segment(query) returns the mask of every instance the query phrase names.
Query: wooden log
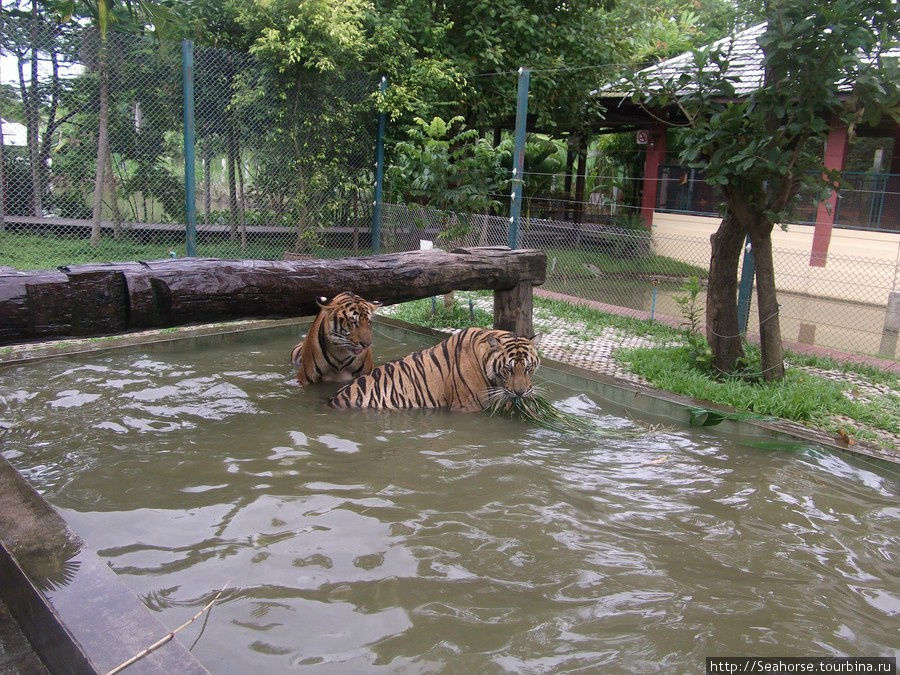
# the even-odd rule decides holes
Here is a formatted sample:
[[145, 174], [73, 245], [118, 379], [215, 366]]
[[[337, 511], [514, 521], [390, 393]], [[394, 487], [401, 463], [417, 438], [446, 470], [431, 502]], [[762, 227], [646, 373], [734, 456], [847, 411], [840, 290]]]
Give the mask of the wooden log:
[[104, 270], [92, 270], [68, 274], [60, 271], [20, 272], [9, 270], [0, 270], [0, 342], [33, 339], [63, 335], [75, 336], [121, 332], [127, 329], [127, 305], [125, 301], [125, 279], [121, 271], [111, 268]]
[[[530, 331], [530, 287], [545, 282], [546, 256], [542, 251], [527, 249], [511, 250], [504, 247], [482, 247], [444, 251], [436, 249], [367, 257], [326, 260], [267, 261], [183, 258], [140, 262], [91, 264], [59, 268], [61, 272], [0, 273], [0, 342], [66, 335], [105, 334], [129, 330], [244, 318], [263, 318], [314, 315], [318, 310], [316, 297], [331, 297], [342, 291], [352, 291], [365, 298], [389, 304], [447, 293], [453, 290], [509, 290], [522, 286], [518, 307], [529, 314], [527, 322]], [[529, 297], [526, 305], [523, 297], [527, 286]], [[515, 304], [503, 311], [514, 314]]]
[[[8, 342], [17, 340], [38, 339], [45, 336], [65, 334], [71, 322], [71, 310], [66, 302], [51, 304], [41, 301], [47, 297], [53, 297], [52, 289], [56, 288], [65, 291], [68, 279], [63, 273], [52, 271], [26, 272], [4, 269], [0, 274], [0, 342]], [[53, 312], [53, 325], [46, 325], [40, 317]], [[47, 308], [43, 313], [41, 307]]]

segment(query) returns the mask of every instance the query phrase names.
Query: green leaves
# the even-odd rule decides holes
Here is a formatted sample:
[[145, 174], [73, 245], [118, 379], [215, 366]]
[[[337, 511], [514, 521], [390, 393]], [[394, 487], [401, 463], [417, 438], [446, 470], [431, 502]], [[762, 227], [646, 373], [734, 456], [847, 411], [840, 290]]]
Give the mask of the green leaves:
[[743, 413], [732, 411], [722, 411], [699, 407], [689, 408], [689, 425], [693, 427], [704, 427], [715, 426], [725, 420], [737, 421], [758, 420], [763, 420], [772, 419], [765, 416], [754, 413]]
[[429, 121], [417, 117], [412, 127], [407, 131], [408, 139], [395, 144], [391, 153], [392, 161], [388, 169], [385, 183], [390, 192], [389, 199], [428, 206], [448, 213], [445, 228], [447, 236], [464, 234], [468, 226], [467, 221], [451, 215], [486, 211], [495, 208], [499, 204], [493, 197], [505, 179], [500, 163], [501, 153], [473, 129], [467, 129], [460, 115], [446, 120], [436, 116]]
[[884, 114], [896, 110], [900, 80], [895, 61], [877, 56], [897, 44], [900, 11], [896, 3], [879, 0], [838, 0], [824, 4], [811, 0], [767, 4], [767, 26], [758, 39], [766, 75], [761, 87], [736, 101], [732, 57], [727, 46], [717, 50], [695, 50], [690, 68], [669, 81], [651, 77], [636, 81], [636, 91], [652, 91], [648, 106], [676, 105], [689, 117], [690, 127], [685, 131], [682, 161], [704, 166], [708, 183], [730, 187], [731, 195], [755, 206], [757, 212], [779, 220], [802, 187], [808, 191], [822, 184], [823, 159], [819, 145], [836, 117], [851, 127], [861, 121], [876, 121]]
[[307, 0], [301, 3], [294, 0], [276, 0], [269, 3], [247, 3], [240, 15], [240, 22], [259, 31], [250, 51], [274, 63], [284, 72], [294, 72], [297, 68], [321, 72], [325, 72], [356, 65], [367, 51], [366, 21], [373, 8], [369, 0]]

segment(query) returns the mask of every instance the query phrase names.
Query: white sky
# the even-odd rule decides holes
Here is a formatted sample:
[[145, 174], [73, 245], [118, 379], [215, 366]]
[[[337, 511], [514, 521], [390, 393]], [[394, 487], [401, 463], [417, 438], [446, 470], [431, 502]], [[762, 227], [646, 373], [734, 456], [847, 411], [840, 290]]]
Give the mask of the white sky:
[[[0, 83], [18, 86], [18, 79], [17, 60], [15, 56], [7, 53], [0, 52]], [[60, 64], [60, 77], [71, 77], [81, 73], [84, 70], [82, 64]], [[52, 66], [49, 59], [39, 59], [39, 78], [42, 82], [45, 78], [49, 78], [52, 72]], [[30, 83], [30, 62], [23, 69], [24, 76], [26, 83]]]

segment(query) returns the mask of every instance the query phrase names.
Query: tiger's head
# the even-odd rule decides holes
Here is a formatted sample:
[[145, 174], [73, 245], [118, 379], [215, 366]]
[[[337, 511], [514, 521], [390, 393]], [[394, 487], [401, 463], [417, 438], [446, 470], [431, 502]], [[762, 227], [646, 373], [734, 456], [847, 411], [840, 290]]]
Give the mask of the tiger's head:
[[327, 314], [326, 339], [333, 348], [358, 355], [372, 345], [372, 324], [375, 311], [381, 303], [377, 301], [368, 301], [350, 292], [342, 292], [329, 301], [324, 296], [317, 300], [321, 313]]
[[531, 339], [516, 336], [512, 333], [490, 333], [485, 337], [489, 348], [486, 363], [486, 374], [491, 387], [488, 392], [488, 401], [527, 397], [533, 394], [533, 386], [532, 377], [540, 362], [537, 349], [541, 339], [540, 333]]

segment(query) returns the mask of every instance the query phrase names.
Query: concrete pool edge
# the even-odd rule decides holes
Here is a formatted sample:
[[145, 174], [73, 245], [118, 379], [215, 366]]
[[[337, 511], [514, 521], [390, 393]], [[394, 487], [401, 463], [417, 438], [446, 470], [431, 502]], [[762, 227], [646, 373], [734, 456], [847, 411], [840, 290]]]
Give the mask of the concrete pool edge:
[[0, 347], [0, 366], [24, 364], [33, 361], [49, 358], [83, 354], [142, 345], [164, 343], [257, 330], [310, 323], [312, 317], [299, 317], [286, 319], [246, 320], [190, 325], [87, 338], [73, 337], [60, 340], [21, 343]]
[[[5, 458], [0, 457], [0, 594], [34, 650], [51, 672], [106, 673], [167, 635], [169, 631], [96, 553], [87, 547], [56, 511]], [[129, 668], [129, 672], [159, 672], [206, 673], [205, 669], [176, 637]]]

